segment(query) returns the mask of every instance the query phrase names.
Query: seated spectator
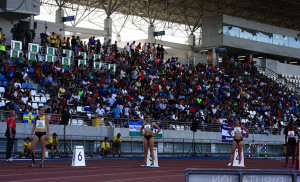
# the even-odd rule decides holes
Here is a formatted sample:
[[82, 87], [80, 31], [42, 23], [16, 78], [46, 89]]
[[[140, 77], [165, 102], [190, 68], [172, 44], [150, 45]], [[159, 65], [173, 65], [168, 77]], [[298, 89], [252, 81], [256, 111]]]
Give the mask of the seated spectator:
[[46, 90], [47, 91], [45, 86], [44, 85], [43, 81], [37, 88], [37, 92], [43, 96], [47, 95], [46, 94]]
[[77, 114], [76, 106], [74, 105], [72, 105], [70, 110], [69, 111], [70, 114], [73, 115]]
[[100, 148], [101, 156], [107, 157], [105, 156], [110, 153], [111, 153], [110, 145], [108, 141], [108, 137], [105, 137], [103, 142], [102, 143]]
[[58, 152], [60, 154], [58, 142], [58, 138], [56, 133], [53, 133], [53, 134], [46, 143], [46, 148], [50, 150], [51, 150], [52, 153], [51, 158], [55, 158], [54, 157], [55, 152], [54, 154], [55, 149], [57, 153]]
[[5, 105], [3, 101], [2, 103], [2, 98], [0, 98], [0, 109], [3, 110], [5, 109]]
[[122, 140], [120, 132], [119, 134], [118, 132], [117, 137], [116, 135], [113, 139], [113, 157], [115, 157], [115, 153], [116, 149], [119, 155], [120, 158], [121, 156], [120, 152], [121, 150], [121, 142]]
[[22, 148], [22, 153], [25, 157], [29, 157], [31, 153], [30, 150], [31, 142], [30, 144], [30, 139], [28, 136], [25, 140], [25, 141]]

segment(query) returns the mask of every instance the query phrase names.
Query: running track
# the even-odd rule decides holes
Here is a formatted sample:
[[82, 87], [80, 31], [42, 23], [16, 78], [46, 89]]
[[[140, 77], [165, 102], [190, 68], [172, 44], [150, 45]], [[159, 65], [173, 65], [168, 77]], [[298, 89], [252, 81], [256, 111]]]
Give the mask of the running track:
[[[71, 167], [71, 161], [46, 161], [44, 169], [39, 168], [39, 161], [36, 162], [36, 166], [32, 168], [27, 167], [30, 162], [28, 161], [0, 162], [0, 181], [30, 182], [42, 181], [43, 182], [102, 182], [134, 182], [138, 181], [149, 182], [185, 182], [185, 169], [190, 168], [203, 168], [226, 169], [230, 168], [226, 166], [229, 160], [221, 160], [213, 159], [209, 160], [197, 159], [192, 160], [159, 160], [159, 168], [139, 167], [143, 160], [108, 160], [86, 161], [86, 167]], [[252, 159], [250, 160], [245, 160], [246, 167], [241, 169], [259, 169], [292, 170], [292, 168], [282, 168], [283, 160], [261, 159]], [[235, 167], [230, 167], [234, 169]]]

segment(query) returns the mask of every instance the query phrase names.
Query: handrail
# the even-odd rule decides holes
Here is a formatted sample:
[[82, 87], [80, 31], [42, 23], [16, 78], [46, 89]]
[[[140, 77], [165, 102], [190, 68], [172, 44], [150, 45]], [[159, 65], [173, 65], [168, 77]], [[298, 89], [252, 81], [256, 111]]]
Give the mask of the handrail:
[[[86, 116], [80, 115], [70, 115], [70, 118], [67, 124], [67, 125], [88, 126], [95, 126], [99, 127], [104, 125], [105, 126], [120, 128], [129, 128], [129, 121], [136, 121], [140, 122], [144, 121], [139, 119], [119, 118], [105, 117], [101, 117], [96, 114], [91, 114]], [[153, 120], [153, 121], [160, 125], [163, 130], [188, 130], [189, 132], [192, 122], [173, 121], [172, 123], [168, 122]], [[264, 134], [269, 134], [280, 135], [284, 129], [284, 127], [280, 128], [268, 127], [248, 126], [249, 133]], [[216, 132], [221, 132], [222, 130], [221, 128], [222, 124], [218, 123], [209, 123], [199, 122], [197, 127], [199, 131]], [[49, 118], [51, 124], [65, 124], [61, 122], [62, 114], [46, 114]], [[23, 112], [17, 112], [16, 119], [16, 123], [24, 123], [23, 118]], [[3, 115], [0, 115], [0, 119], [4, 122], [8, 117], [9, 111], [2, 111]], [[33, 122], [28, 122], [31, 123]]]
[[[214, 155], [224, 155], [228, 156], [231, 151], [232, 143], [225, 143], [220, 139], [198, 139], [170, 138], [155, 138], [155, 146], [158, 147], [159, 154], [174, 155], [190, 154], [190, 148], [194, 143], [199, 151], [197, 152], [201, 155], [205, 155], [209, 154]], [[64, 151], [71, 154], [74, 146], [79, 145], [84, 146], [86, 153], [92, 153], [97, 152], [105, 136], [93, 136], [71, 135], [66, 135], [65, 137], [66, 145], [64, 145], [64, 136], [60, 134], [59, 138], [59, 142], [60, 152]], [[134, 136], [132, 137], [122, 137], [122, 153], [126, 153], [126, 155], [133, 155], [138, 154], [142, 155], [143, 151], [143, 137], [138, 137]], [[268, 150], [268, 154], [275, 156], [282, 156], [283, 152], [283, 146], [284, 142], [271, 141], [267, 142]], [[16, 144], [23, 140], [29, 135], [25, 133], [17, 133], [16, 138]], [[2, 138], [0, 141], [0, 152], [4, 152], [6, 147], [6, 140]], [[248, 143], [252, 143], [251, 139], [245, 139], [245, 148], [244, 152], [247, 153]], [[22, 150], [22, 146], [18, 145], [19, 146], [15, 146], [13, 152], [16, 154]], [[265, 143], [265, 141], [256, 141], [255, 144], [260, 145]], [[112, 136], [108, 136], [109, 138], [109, 143], [112, 144]], [[40, 147], [37, 147], [35, 151], [40, 152]], [[265, 151], [259, 151], [259, 154], [263, 154]], [[5, 136], [1, 132], [0, 136]]]

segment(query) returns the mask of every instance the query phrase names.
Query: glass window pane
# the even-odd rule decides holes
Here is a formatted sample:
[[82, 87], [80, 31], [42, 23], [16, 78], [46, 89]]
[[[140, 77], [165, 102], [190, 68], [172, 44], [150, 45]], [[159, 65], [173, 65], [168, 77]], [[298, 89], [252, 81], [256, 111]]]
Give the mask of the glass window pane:
[[273, 40], [273, 44], [278, 45], [284, 46], [288, 46], [288, 40], [287, 36], [280, 35], [278, 34], [274, 34]]
[[300, 48], [300, 40], [298, 38], [288, 37], [289, 43], [289, 47], [296, 48]]
[[227, 35], [235, 37], [239, 37], [240, 29], [240, 28], [232, 26], [224, 25], [223, 28], [223, 34], [226, 35]]
[[240, 38], [241, 38], [249, 40], [256, 40], [256, 31], [254, 30], [242, 28], [240, 28]]
[[268, 43], [272, 44], [273, 35], [270, 33], [261, 32], [257, 32], [257, 41], [261, 42]]

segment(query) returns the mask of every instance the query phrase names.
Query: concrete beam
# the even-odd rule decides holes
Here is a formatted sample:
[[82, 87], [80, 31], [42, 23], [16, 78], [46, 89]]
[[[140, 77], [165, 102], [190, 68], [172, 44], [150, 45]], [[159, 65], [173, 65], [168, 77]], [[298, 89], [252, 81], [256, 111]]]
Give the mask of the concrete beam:
[[78, 27], [66, 26], [65, 25], [64, 30], [67, 31], [72, 32], [85, 34], [89, 34], [91, 36], [103, 36], [103, 37], [108, 35], [108, 32], [104, 30], [101, 30], [91, 29]]
[[166, 41], [156, 40], [156, 44], [159, 44], [164, 46], [165, 47], [169, 47], [171, 48], [185, 50], [190, 51], [192, 50], [192, 46], [190, 46], [183, 44], [174, 43]]

